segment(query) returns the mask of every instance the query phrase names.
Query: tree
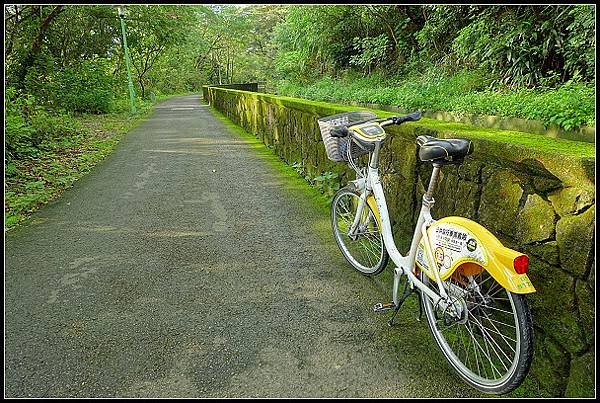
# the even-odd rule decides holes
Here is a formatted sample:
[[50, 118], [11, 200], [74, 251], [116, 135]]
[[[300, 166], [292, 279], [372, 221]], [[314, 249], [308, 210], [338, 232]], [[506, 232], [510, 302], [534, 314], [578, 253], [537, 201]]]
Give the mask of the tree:
[[133, 66], [137, 76], [137, 81], [141, 89], [141, 97], [145, 97], [145, 80], [148, 73], [157, 62], [169, 49], [182, 45], [187, 39], [188, 33], [194, 22], [194, 8], [187, 6], [136, 5], [127, 7], [127, 38]]

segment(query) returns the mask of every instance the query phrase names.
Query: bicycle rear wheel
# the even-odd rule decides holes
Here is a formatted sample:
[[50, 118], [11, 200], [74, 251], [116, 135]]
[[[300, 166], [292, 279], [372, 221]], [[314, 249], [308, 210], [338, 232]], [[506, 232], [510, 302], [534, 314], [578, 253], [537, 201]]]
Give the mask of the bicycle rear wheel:
[[[435, 306], [424, 294], [422, 299], [428, 323], [436, 342], [451, 365], [466, 382], [480, 391], [491, 394], [505, 394], [519, 386], [529, 371], [533, 353], [533, 328], [531, 314], [525, 295], [514, 294], [504, 289], [487, 271], [483, 270], [478, 275], [466, 277], [456, 273], [445, 284], [450, 297], [455, 301], [454, 308], [465, 313], [458, 316]], [[432, 280], [422, 273], [422, 281], [427, 284]]]
[[366, 275], [375, 275], [381, 272], [387, 265], [389, 257], [384, 245], [382, 233], [374, 213], [367, 204], [364, 209], [356, 234], [348, 234], [357, 212], [360, 194], [347, 188], [341, 188], [333, 198], [331, 214], [332, 227], [335, 239], [346, 260], [357, 270]]

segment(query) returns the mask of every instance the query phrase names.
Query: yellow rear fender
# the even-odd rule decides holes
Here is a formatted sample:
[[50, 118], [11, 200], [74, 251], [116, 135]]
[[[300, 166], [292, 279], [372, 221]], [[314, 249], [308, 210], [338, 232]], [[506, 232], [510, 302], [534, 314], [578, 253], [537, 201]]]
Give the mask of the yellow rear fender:
[[416, 256], [416, 264], [430, 279], [435, 279], [425, 248], [430, 248], [431, 253], [440, 271], [440, 279], [445, 280], [451, 277], [457, 270], [465, 275], [474, 275], [484, 269], [502, 286], [509, 291], [518, 294], [534, 293], [535, 289], [526, 274], [518, 274], [514, 268], [514, 259], [524, 254], [506, 247], [490, 232], [478, 223], [462, 217], [446, 217], [434, 222], [427, 230], [429, 244], [427, 246], [423, 238], [418, 248]]

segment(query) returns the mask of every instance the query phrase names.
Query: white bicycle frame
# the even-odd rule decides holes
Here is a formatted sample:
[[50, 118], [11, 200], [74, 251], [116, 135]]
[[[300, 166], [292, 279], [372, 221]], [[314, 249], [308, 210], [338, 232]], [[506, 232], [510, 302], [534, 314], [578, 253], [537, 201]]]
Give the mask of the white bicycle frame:
[[[432, 218], [430, 211], [434, 203], [433, 194], [441, 166], [434, 164], [432, 175], [427, 192], [423, 197], [420, 213], [418, 217], [410, 248], [408, 255], [404, 256], [399, 252], [394, 241], [386, 201], [377, 166], [381, 140], [375, 142], [375, 148], [371, 156], [367, 170], [367, 175], [352, 182], [361, 195], [357, 208], [357, 212], [349, 233], [353, 232], [358, 225], [368, 196], [373, 193], [378, 208], [384, 244], [389, 255], [396, 266], [394, 270], [393, 297], [394, 306], [397, 306], [399, 301], [398, 296], [399, 283], [402, 275], [407, 275], [411, 288], [416, 287], [427, 295], [432, 301], [435, 307], [439, 302], [442, 307], [446, 306], [447, 294], [440, 277], [439, 269], [431, 253], [432, 249], [427, 233], [427, 228], [436, 221]], [[412, 269], [415, 265], [415, 259], [418, 247], [422, 238], [429, 247], [424, 248], [438, 286], [439, 294], [417, 278]]]

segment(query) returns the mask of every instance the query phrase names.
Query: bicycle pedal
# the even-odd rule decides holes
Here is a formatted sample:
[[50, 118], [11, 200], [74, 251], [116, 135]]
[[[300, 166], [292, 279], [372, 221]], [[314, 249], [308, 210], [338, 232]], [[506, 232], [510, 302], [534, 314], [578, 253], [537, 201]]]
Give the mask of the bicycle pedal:
[[392, 302], [390, 303], [378, 303], [373, 306], [373, 311], [376, 312], [380, 312], [390, 310], [392, 310], [396, 308], [396, 305]]

